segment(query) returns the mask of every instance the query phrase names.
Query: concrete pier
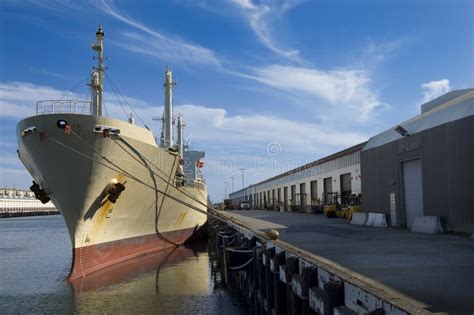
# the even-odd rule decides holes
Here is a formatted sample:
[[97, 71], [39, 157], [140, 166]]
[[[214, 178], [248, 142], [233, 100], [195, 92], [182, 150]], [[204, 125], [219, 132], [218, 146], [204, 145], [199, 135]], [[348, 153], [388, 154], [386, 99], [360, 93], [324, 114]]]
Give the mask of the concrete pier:
[[[350, 225], [345, 219], [329, 219], [321, 215], [251, 210], [222, 212], [217, 213], [226, 223], [227, 227], [246, 239], [255, 241], [259, 251], [255, 261], [256, 285], [257, 289], [255, 306], [263, 306], [256, 314], [426, 314], [432, 313], [471, 314], [474, 310], [474, 243], [471, 238], [454, 235], [429, 235], [398, 229]], [[277, 229], [280, 235], [278, 240], [270, 240], [265, 233], [268, 229]]]

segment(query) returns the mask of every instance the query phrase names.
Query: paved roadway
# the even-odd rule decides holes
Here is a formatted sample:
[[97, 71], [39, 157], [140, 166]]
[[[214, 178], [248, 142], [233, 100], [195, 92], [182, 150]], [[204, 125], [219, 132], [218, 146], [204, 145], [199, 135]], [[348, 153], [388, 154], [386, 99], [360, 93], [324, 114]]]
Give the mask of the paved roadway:
[[429, 235], [411, 232], [405, 229], [381, 228], [351, 225], [344, 219], [329, 219], [321, 215], [256, 210], [220, 212], [226, 215], [231, 215], [245, 225], [257, 230], [276, 229], [280, 232], [280, 239], [295, 246], [331, 260], [345, 267], [376, 280], [405, 294], [427, 305], [426, 309], [432, 312], [446, 312], [450, 314], [474, 314], [474, 239], [452, 235]]

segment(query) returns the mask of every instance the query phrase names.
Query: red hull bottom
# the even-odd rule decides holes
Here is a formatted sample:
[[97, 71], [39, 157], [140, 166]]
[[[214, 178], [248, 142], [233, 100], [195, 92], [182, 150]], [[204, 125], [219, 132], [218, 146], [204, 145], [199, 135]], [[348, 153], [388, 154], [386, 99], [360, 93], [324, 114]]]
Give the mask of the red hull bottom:
[[151, 272], [158, 273], [161, 268], [169, 264], [177, 263], [195, 255], [194, 249], [184, 246], [170, 248], [133, 258], [128, 260], [97, 271], [90, 274], [85, 277], [81, 277], [74, 280], [69, 281], [75, 293], [81, 293], [91, 291], [96, 291], [110, 286], [116, 284], [125, 282], [133, 279], [139, 275]]
[[155, 234], [125, 239], [79, 248], [75, 248], [73, 252], [73, 261], [71, 271], [68, 277], [68, 281], [70, 282], [99, 270], [110, 266], [139, 256], [177, 246], [173, 244], [182, 244], [201, 235], [203, 231], [202, 227], [197, 230], [193, 228], [163, 233], [161, 233], [162, 239]]

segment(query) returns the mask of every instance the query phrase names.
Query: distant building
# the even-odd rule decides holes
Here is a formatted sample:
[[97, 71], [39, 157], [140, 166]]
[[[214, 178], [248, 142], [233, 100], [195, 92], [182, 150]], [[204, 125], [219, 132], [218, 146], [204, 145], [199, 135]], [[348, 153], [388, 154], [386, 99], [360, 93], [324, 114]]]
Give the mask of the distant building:
[[365, 142], [352, 147], [265, 180], [230, 194], [230, 197], [237, 206], [242, 201], [248, 202], [251, 207], [258, 209], [275, 209], [287, 211], [310, 212], [323, 205], [336, 203], [343, 204], [348, 204], [353, 200], [359, 198], [361, 191], [360, 166], [360, 152]]
[[15, 189], [4, 188], [0, 190], [0, 217], [8, 217], [21, 216], [36, 215], [49, 214], [60, 213], [51, 202], [44, 204], [37, 200], [33, 192], [28, 190], [21, 190]]

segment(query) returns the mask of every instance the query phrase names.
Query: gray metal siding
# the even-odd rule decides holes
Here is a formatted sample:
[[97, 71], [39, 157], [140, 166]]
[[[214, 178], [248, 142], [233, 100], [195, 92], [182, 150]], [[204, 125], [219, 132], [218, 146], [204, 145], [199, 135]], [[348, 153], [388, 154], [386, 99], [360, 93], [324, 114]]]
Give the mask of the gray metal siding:
[[423, 183], [423, 194], [424, 214], [440, 216], [448, 229], [460, 231], [474, 232], [474, 115], [429, 129], [412, 136], [394, 141], [378, 147], [361, 151], [362, 192], [364, 211], [369, 212], [375, 212], [390, 213], [389, 192], [396, 192], [397, 221], [405, 221], [401, 169], [401, 163], [406, 160], [420, 157], [422, 161]]
[[429, 130], [423, 135], [424, 153], [424, 188], [426, 192], [424, 201], [429, 214], [447, 217], [448, 228], [474, 232], [474, 115], [473, 116]]

